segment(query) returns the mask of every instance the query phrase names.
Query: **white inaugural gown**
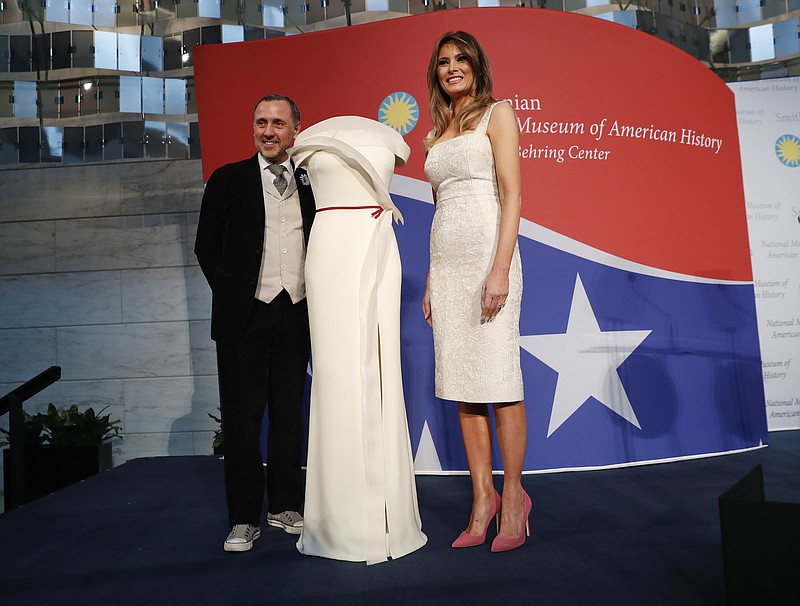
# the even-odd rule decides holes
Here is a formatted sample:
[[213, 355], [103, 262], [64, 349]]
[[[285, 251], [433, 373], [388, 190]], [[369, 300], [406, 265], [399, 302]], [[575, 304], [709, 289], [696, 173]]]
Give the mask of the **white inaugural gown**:
[[297, 166], [306, 167], [318, 206], [306, 257], [306, 288], [311, 332], [313, 377], [312, 381], [304, 528], [296, 547], [304, 554], [371, 564], [406, 555], [424, 545], [427, 540], [421, 529], [402, 383], [400, 353], [400, 258], [391, 222], [393, 214], [401, 219], [387, 192], [395, 166], [402, 166], [410, 153], [401, 135], [389, 127], [367, 118], [348, 116], [327, 119], [301, 132], [290, 152]]

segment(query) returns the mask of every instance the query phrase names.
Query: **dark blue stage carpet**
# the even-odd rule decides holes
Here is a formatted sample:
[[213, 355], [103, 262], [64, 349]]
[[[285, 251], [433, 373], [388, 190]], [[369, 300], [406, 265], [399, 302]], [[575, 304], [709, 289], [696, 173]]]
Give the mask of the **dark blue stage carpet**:
[[418, 477], [420, 510], [429, 542], [420, 552], [376, 566], [306, 557], [296, 553], [294, 538], [266, 525], [252, 552], [225, 554], [221, 545], [227, 533], [220, 460], [212, 457], [171, 457], [134, 460], [97, 477], [0, 516], [0, 604], [7, 606], [63, 605], [176, 606], [188, 605], [389, 604], [533, 604], [712, 605], [725, 603], [723, 569], [717, 497], [756, 465], [763, 463], [767, 500], [800, 502], [800, 431], [772, 433], [770, 447], [741, 454], [619, 470], [525, 476], [524, 485], [534, 499], [531, 539], [522, 550], [492, 555], [488, 545], [457, 551], [448, 546], [467, 521], [470, 496], [468, 477]]

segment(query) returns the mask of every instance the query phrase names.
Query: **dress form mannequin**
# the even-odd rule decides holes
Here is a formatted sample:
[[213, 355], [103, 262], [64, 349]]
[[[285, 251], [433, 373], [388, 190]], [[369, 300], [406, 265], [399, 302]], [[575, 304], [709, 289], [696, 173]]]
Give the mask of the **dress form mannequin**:
[[392, 225], [392, 216], [402, 220], [387, 191], [395, 167], [403, 165], [410, 151], [398, 132], [373, 120], [352, 116], [327, 119], [301, 132], [290, 152], [297, 166], [306, 167], [318, 207], [306, 258], [306, 284], [311, 332], [313, 369], [304, 529], [297, 548], [305, 554], [372, 564], [405, 555], [421, 547], [428, 540], [421, 530], [402, 384], [400, 357], [400, 259]]

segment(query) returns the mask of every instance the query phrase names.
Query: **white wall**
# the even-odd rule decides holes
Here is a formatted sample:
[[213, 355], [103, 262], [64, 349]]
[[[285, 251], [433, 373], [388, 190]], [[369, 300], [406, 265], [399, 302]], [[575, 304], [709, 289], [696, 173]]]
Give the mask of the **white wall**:
[[[96, 411], [108, 405], [113, 418], [122, 420], [124, 441], [114, 440], [114, 464], [144, 456], [210, 454], [215, 423], [206, 412], [218, 413], [215, 350], [209, 336], [210, 292], [192, 252], [203, 184], [200, 160], [177, 160], [0, 170], [0, 396], [52, 365], [62, 366], [62, 379], [27, 402], [24, 410], [35, 414], [49, 404], [93, 406]], [[0, 421], [7, 428], [7, 414]]]

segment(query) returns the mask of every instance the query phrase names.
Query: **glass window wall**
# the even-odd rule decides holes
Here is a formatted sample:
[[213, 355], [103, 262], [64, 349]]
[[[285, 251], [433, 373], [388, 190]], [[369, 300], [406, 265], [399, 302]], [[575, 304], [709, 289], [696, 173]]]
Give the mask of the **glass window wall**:
[[63, 163], [68, 164], [81, 163], [84, 159], [84, 129], [81, 127], [65, 127], [63, 130]]
[[166, 137], [166, 123], [155, 121], [146, 121], [144, 124], [144, 147], [147, 158], [160, 159], [166, 158]]
[[14, 83], [7, 81], [0, 81], [0, 118], [9, 118], [14, 116]]
[[127, 159], [134, 158], [141, 158], [145, 157], [144, 150], [144, 124], [141, 122], [124, 122], [122, 125], [122, 147], [123, 157]]
[[96, 26], [114, 28], [117, 24], [117, 14], [116, 10], [117, 4], [117, 0], [94, 0], [94, 25]]
[[8, 35], [0, 35], [0, 73], [7, 73], [10, 68], [9, 62], [10, 56], [10, 50], [9, 45], [10, 39]]
[[78, 81], [78, 89], [77, 96], [79, 105], [78, 110], [79, 114], [83, 116], [89, 116], [98, 113], [98, 86], [95, 80]]
[[164, 70], [171, 70], [180, 69], [183, 65], [182, 60], [183, 48], [182, 37], [178, 34], [166, 37], [163, 40], [163, 52], [164, 58], [163, 60]]
[[37, 82], [14, 81], [14, 117], [19, 118], [37, 118]]
[[135, 0], [125, 0], [118, 3], [117, 23], [117, 27], [126, 27], [140, 25], [144, 24], [140, 17]]
[[[72, 31], [72, 48], [74, 49], [73, 62], [73, 67], [78, 68], [91, 68], [95, 67], [95, 59], [94, 32], [90, 31], [80, 31]], [[114, 61], [116, 61], [116, 42], [114, 42]]]
[[62, 31], [52, 33], [52, 69], [66, 69], [72, 66], [71, 37], [71, 31]]
[[[79, 100], [79, 92], [77, 83], [73, 81], [67, 81], [56, 84], [57, 88], [52, 93], [58, 112], [57, 118], [72, 118], [78, 116]], [[42, 117], [47, 117], [42, 109]], [[44, 97], [44, 89], [42, 93]]]
[[[13, 128], [0, 138], [0, 162], [93, 162], [125, 158], [179, 158], [200, 156], [196, 124], [157, 121], [164, 114], [178, 120], [197, 111], [191, 70], [195, 45], [237, 42], [301, 33], [307, 24], [336, 18], [342, 24], [345, 6], [343, 0], [130, 0], [26, 0], [22, 11], [18, 3], [0, 0], [0, 24], [42, 20], [54, 24], [77, 24], [82, 27], [46, 26], [36, 35], [21, 28], [0, 33], [0, 73], [25, 72], [0, 84], [0, 118], [13, 118], [57, 120], [123, 112], [157, 118], [146, 122], [118, 122], [103, 126], [51, 126], [23, 130]], [[709, 5], [693, 0], [639, 0], [631, 9], [603, 12], [597, 17], [649, 32], [702, 60], [730, 64], [712, 68], [725, 79], [749, 79], [800, 74], [798, 18], [782, 19], [787, 11], [800, 11], [800, 0], [717, 0]], [[529, 6], [571, 11], [615, 5], [611, 0], [440, 0], [350, 0], [350, 14], [390, 11], [415, 13], [472, 6]], [[58, 71], [72, 68], [114, 70], [137, 74], [133, 77], [99, 76], [89, 70], [85, 78], [62, 81]], [[198, 16], [209, 19], [223, 18], [227, 23], [188, 21], [166, 23]], [[49, 73], [44, 82], [29, 82], [36, 72]], [[177, 78], [157, 78], [172, 70], [182, 70]], [[171, 33], [145, 36], [133, 32], [156, 33], [167, 31]], [[1, 138], [13, 131], [12, 144]], [[125, 33], [107, 30], [130, 26]]]
[[747, 63], [751, 61], [750, 57], [749, 40], [749, 33], [747, 29], [728, 30], [728, 37], [730, 45], [730, 63]]
[[773, 29], [772, 24], [766, 24], [749, 28], [750, 43], [751, 61], [755, 62], [767, 60], [775, 58], [775, 48], [773, 40]]
[[19, 162], [19, 158], [17, 142], [17, 129], [12, 127], [7, 128], [0, 128], [0, 165], [7, 165], [16, 164]]
[[201, 44], [201, 28], [184, 31], [183, 36], [183, 42], [181, 59], [182, 67], [186, 67], [193, 66], [193, 52], [194, 46]]
[[774, 23], [773, 27], [775, 39], [775, 55], [779, 57], [792, 55], [800, 52], [800, 47], [799, 18], [794, 18], [779, 22]]
[[118, 122], [103, 125], [103, 143], [102, 160], [107, 161], [121, 159], [123, 156], [123, 143], [122, 124]]
[[98, 69], [107, 69], [116, 70], [118, 64], [117, 59], [118, 47], [117, 49], [118, 40], [118, 36], [115, 32], [94, 31], [94, 67]]
[[164, 70], [164, 60], [163, 41], [161, 37], [157, 36], [143, 36], [140, 38], [141, 48], [141, 67], [142, 71], [147, 72], [153, 71], [160, 72]]
[[10, 67], [12, 72], [27, 72], [31, 71], [31, 37], [28, 35], [12, 35], [10, 38]]
[[120, 109], [121, 113], [133, 113], [142, 114], [142, 80], [140, 77], [128, 76], [120, 76], [119, 81], [119, 87]]
[[37, 71], [48, 71], [50, 68], [50, 59], [51, 35], [47, 34], [38, 34], [31, 37], [31, 50], [32, 70]]
[[142, 64], [141, 60], [140, 41], [140, 36], [133, 34], [127, 34], [117, 33], [118, 57], [118, 69], [121, 71], [140, 72]]
[[164, 114], [164, 79], [160, 78], [146, 77], [141, 78], [142, 104], [142, 111], [146, 114]]
[[284, 27], [283, 0], [262, 0], [261, 11], [262, 15], [261, 25], [268, 27]]
[[189, 140], [189, 123], [185, 122], [166, 122], [167, 144], [167, 158], [184, 159], [190, 157]]
[[169, 114], [186, 114], [186, 81], [181, 79], [164, 79], [165, 101], [164, 113]]
[[18, 132], [18, 140], [19, 162], [23, 164], [32, 163], [38, 163], [40, 160], [40, 136], [39, 127], [19, 127]]
[[220, 18], [220, 0], [198, 0], [198, 17], [216, 18]]
[[737, 14], [738, 16], [737, 0], [715, 0], [716, 18], [716, 26], [719, 28], [725, 28], [734, 26], [738, 24]]
[[41, 129], [41, 141], [40, 162], [61, 162], [63, 157], [63, 134], [62, 127], [50, 126], [43, 126]]
[[46, 5], [46, 20], [50, 22], [59, 23], [69, 23], [69, 0], [47, 0]]
[[114, 77], [100, 78], [95, 87], [94, 92], [97, 105], [97, 111], [100, 113], [116, 113], [121, 111], [121, 101], [120, 82], [121, 78]]
[[92, 25], [92, 4], [91, 0], [69, 0], [70, 14], [70, 23], [80, 25]]
[[222, 24], [221, 29], [222, 43], [229, 43], [240, 42], [244, 41], [244, 30], [243, 26], [239, 25]]
[[761, 10], [762, 0], [738, 0], [738, 24], [743, 25], [757, 22], [762, 19], [762, 12]]
[[101, 162], [103, 159], [103, 125], [95, 125], [86, 127], [83, 135], [84, 141], [83, 158], [85, 162]]
[[221, 44], [222, 42], [221, 25], [214, 25], [212, 26], [205, 26], [201, 28], [201, 37], [200, 44]]

